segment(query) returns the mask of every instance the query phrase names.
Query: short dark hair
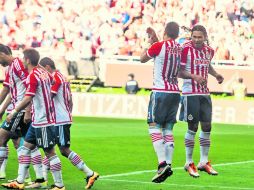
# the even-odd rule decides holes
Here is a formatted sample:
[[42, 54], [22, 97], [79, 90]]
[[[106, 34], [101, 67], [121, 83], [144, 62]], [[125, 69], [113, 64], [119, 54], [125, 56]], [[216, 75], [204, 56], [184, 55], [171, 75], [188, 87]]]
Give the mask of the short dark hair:
[[7, 47], [8, 46], [6, 46], [2, 44], [0, 44], [0, 52], [1, 52], [7, 55], [10, 55], [10, 53]]
[[54, 61], [50, 58], [49, 57], [45, 57], [41, 59], [39, 63], [41, 66], [46, 67], [44, 66], [49, 65], [52, 69], [56, 69]]
[[198, 31], [202, 32], [206, 39], [208, 36], [207, 32], [204, 26], [200, 25], [196, 25], [192, 28], [191, 32], [191, 36], [192, 35], [194, 31]]
[[133, 79], [134, 79], [134, 75], [135, 74], [131, 73], [127, 75], [132, 78]]
[[166, 35], [171, 38], [174, 39], [176, 39], [179, 35], [179, 25], [175, 22], [171, 22], [167, 23], [165, 30]]
[[40, 58], [39, 52], [37, 50], [30, 48], [32, 49], [27, 49], [23, 51], [24, 57], [25, 59], [29, 59], [31, 63], [31, 65], [36, 66], [38, 65], [38, 62]]
[[12, 51], [10, 47], [8, 46], [5, 47], [8, 49], [9, 53], [9, 55], [12, 55]]

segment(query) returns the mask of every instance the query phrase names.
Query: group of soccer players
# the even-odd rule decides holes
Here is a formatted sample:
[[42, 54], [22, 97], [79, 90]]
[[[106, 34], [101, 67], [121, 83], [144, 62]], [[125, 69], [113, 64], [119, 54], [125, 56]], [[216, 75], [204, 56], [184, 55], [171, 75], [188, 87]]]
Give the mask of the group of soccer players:
[[[10, 139], [14, 139], [17, 150], [19, 166], [17, 178], [1, 185], [4, 187], [10, 189], [39, 188], [47, 188], [47, 179], [48, 171], [51, 171], [54, 182], [50, 189], [55, 190], [65, 190], [62, 175], [61, 162], [55, 152], [54, 146], [57, 144], [62, 155], [68, 158], [70, 162], [86, 175], [85, 179], [86, 183], [85, 188], [90, 189], [100, 174], [90, 169], [78, 155], [70, 149], [70, 129], [72, 122], [72, 97], [69, 84], [64, 77], [56, 68], [54, 61], [48, 57], [40, 58], [39, 52], [34, 49], [28, 49], [24, 50], [23, 61], [12, 56], [10, 48], [0, 43], [0, 64], [7, 68], [4, 86], [0, 94], [0, 104], [2, 104], [0, 111], [1, 118], [6, 108], [8, 114], [0, 129], [0, 167], [5, 167], [8, 156], [8, 148], [7, 144]], [[28, 170], [31, 163], [32, 163], [36, 176], [36, 180], [25, 186], [25, 179], [29, 174]], [[45, 154], [43, 161], [39, 148], [42, 148]], [[1, 177], [3, 180], [6, 176], [3, 170]]]
[[[214, 51], [209, 45], [207, 32], [204, 26], [200, 25], [196, 25], [190, 30], [191, 34], [191, 39], [182, 45], [182, 46], [175, 41], [178, 36], [180, 28], [177, 22], [169, 22], [166, 26], [164, 31], [163, 40], [159, 41], [154, 29], [148, 27], [147, 31], [149, 38], [149, 47], [142, 52], [140, 58], [142, 63], [154, 58], [153, 87], [148, 108], [148, 116], [147, 120], [149, 127], [149, 133], [151, 137], [153, 146], [158, 159], [158, 170], [152, 181], [156, 183], [161, 183], [174, 173], [171, 168], [174, 146], [173, 128], [176, 121], [176, 116], [180, 101], [180, 91], [178, 85], [178, 77], [184, 79], [182, 90], [181, 112], [180, 114], [181, 118], [188, 123], [188, 130], [185, 135], [186, 162], [183, 168], [193, 177], [199, 177], [198, 170], [206, 172], [211, 175], [217, 175], [218, 173], [211, 165], [208, 156], [210, 145], [210, 138], [212, 114], [212, 104], [207, 84], [208, 74], [212, 75], [220, 84], [224, 80], [223, 76], [217, 73], [211, 65], [211, 61], [214, 55]], [[195, 140], [195, 136], [200, 123], [201, 129], [199, 137], [200, 147], [200, 160], [198, 166], [196, 167], [193, 160], [193, 152]]]

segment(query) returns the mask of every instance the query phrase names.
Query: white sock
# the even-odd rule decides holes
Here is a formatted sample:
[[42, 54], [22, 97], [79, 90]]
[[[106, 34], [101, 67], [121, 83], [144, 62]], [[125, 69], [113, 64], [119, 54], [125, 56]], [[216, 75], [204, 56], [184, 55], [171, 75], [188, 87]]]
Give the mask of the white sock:
[[162, 130], [163, 136], [164, 141], [165, 149], [166, 160], [167, 164], [172, 164], [172, 161], [174, 149], [174, 141], [173, 134], [172, 130], [167, 129], [163, 128]]
[[6, 157], [5, 157], [3, 162], [2, 163], [1, 167], [0, 168], [0, 173], [5, 174], [6, 172], [6, 168], [8, 160], [9, 150], [9, 148], [7, 144], [6, 151]]
[[196, 132], [189, 130], [186, 133], [185, 137], [185, 141], [186, 155], [186, 164], [189, 164], [193, 162], [193, 157], [192, 159], [193, 152], [195, 141], [195, 136]]
[[158, 160], [159, 164], [166, 161], [165, 149], [164, 142], [161, 131], [158, 127], [149, 127], [149, 133], [151, 137], [154, 149], [157, 155]]
[[93, 171], [88, 167], [87, 166], [80, 157], [80, 156], [76, 154], [76, 153], [72, 151], [69, 155], [68, 158], [74, 166], [78, 167], [77, 168], [85, 173], [86, 173], [87, 176], [91, 176], [93, 175]]
[[60, 188], [64, 186], [62, 177], [61, 166], [61, 162], [57, 155], [55, 155], [49, 158], [50, 168], [50, 169], [52, 173], [55, 185]]
[[31, 151], [31, 161], [36, 175], [36, 179], [41, 179], [43, 178], [42, 165], [42, 160], [41, 153], [37, 147]]
[[42, 166], [43, 170], [42, 168], [43, 172], [43, 176], [45, 181], [48, 181], [48, 173], [50, 169], [50, 166], [48, 158], [45, 156], [44, 157], [42, 163], [43, 163]]
[[5, 147], [0, 147], [0, 167], [1, 167], [3, 162], [6, 157], [7, 153], [7, 148]]
[[24, 146], [21, 147], [17, 149], [19, 163], [18, 174], [17, 181], [20, 183], [24, 183], [24, 180], [27, 173], [27, 171], [29, 168], [29, 167], [31, 160], [31, 150], [27, 148]]
[[208, 155], [210, 147], [210, 132], [205, 132], [201, 131], [200, 134], [199, 138], [200, 146], [200, 163], [205, 164], [208, 162]]

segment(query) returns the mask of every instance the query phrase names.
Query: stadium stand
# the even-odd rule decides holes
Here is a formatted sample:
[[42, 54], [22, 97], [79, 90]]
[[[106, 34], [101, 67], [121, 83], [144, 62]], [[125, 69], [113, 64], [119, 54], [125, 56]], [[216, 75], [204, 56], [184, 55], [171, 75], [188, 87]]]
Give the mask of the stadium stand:
[[[122, 61], [118, 55], [123, 55], [134, 56], [131, 60], [135, 60], [135, 56], [139, 56], [141, 49], [147, 45], [145, 41], [146, 37], [145, 29], [149, 26], [154, 27], [159, 34], [163, 33], [164, 24], [171, 20], [179, 22], [182, 26], [191, 27], [198, 23], [206, 26], [209, 36], [209, 40], [212, 47], [216, 49], [215, 60], [224, 60], [222, 61], [215, 61], [221, 64], [229, 65], [236, 64], [247, 65], [254, 65], [254, 1], [244, 0], [227, 0], [223, 1], [209, 0], [197, 1], [189, 0], [96, 0], [83, 2], [83, 0], [30, 0], [14, 1], [6, 0], [0, 2], [0, 39], [1, 43], [9, 45], [13, 50], [21, 50], [28, 47], [33, 47], [40, 48], [40, 52], [58, 61], [61, 72], [66, 75], [71, 74], [68, 70], [69, 62], [77, 62], [78, 76], [70, 76], [70, 79], [75, 78], [81, 78], [98, 76], [98, 63], [103, 59], [97, 59], [100, 57], [109, 57]], [[191, 35], [183, 29], [178, 42], [183, 43]], [[84, 84], [82, 80], [77, 84]]]

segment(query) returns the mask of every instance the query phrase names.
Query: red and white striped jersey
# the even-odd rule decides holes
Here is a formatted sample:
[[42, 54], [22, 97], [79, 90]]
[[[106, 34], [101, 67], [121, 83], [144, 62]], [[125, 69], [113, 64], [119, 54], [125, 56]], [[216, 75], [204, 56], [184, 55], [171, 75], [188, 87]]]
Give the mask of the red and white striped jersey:
[[14, 58], [10, 65], [8, 67], [5, 74], [4, 86], [8, 87], [10, 90], [12, 101], [12, 103], [11, 101], [13, 107], [8, 107], [7, 111], [12, 111], [9, 109], [13, 109], [20, 103], [24, 96], [26, 91], [26, 80], [28, 75], [28, 71], [25, 68], [23, 64], [20, 59], [16, 58]]
[[55, 94], [54, 98], [53, 96], [53, 100], [55, 111], [56, 116], [55, 114], [56, 125], [61, 125], [68, 124], [72, 123], [72, 118], [70, 104], [71, 94], [70, 85], [68, 81], [65, 78], [59, 71], [55, 71], [52, 75], [53, 75], [55, 82], [52, 86], [51, 89], [51, 93]]
[[52, 125], [56, 124], [55, 123], [55, 113], [51, 96], [51, 85], [53, 82], [53, 77], [44, 69], [39, 67], [35, 67], [29, 75], [27, 79], [27, 90], [25, 95], [28, 96], [33, 96], [33, 101], [32, 108], [33, 112], [32, 119], [32, 123], [33, 127], [44, 127]]
[[[195, 48], [192, 41], [189, 41], [183, 45], [183, 48], [181, 58], [181, 66], [185, 68], [186, 71], [192, 74], [200, 75], [205, 78], [208, 79], [208, 73], [210, 64], [212, 59], [214, 55], [214, 50], [210, 47], [206, 45], [199, 49]], [[204, 86], [197, 84], [197, 82], [192, 79], [184, 79], [183, 82], [182, 94], [185, 95], [198, 95], [196, 94], [205, 95], [209, 95], [209, 90], [206, 84], [205, 86]]]
[[147, 56], [154, 58], [153, 80], [153, 91], [169, 92], [174, 93], [179, 93], [179, 90], [177, 76], [179, 70], [180, 64], [181, 48], [179, 44], [175, 41], [173, 40], [167, 40], [165, 41], [157, 42], [152, 45], [147, 51]]

